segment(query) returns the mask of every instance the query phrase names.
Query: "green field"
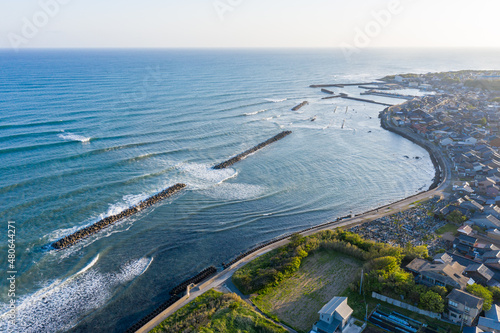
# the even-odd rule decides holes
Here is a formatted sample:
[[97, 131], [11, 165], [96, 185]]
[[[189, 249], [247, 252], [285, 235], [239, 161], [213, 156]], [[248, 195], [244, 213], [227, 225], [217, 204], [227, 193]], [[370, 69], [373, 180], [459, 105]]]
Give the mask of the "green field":
[[453, 235], [457, 233], [457, 231], [458, 227], [456, 225], [449, 223], [444, 226], [436, 230], [436, 234], [441, 235], [448, 232], [451, 232]]
[[300, 332], [309, 332], [313, 325], [318, 319], [318, 311], [335, 296], [339, 296], [353, 280], [360, 276], [362, 262], [351, 257], [335, 252], [322, 250], [314, 253], [303, 259], [300, 269], [291, 276], [280, 283], [278, 287], [272, 289], [261, 295], [252, 298], [253, 302], [265, 313], [285, 323]]
[[215, 333], [231, 332], [238, 333], [285, 333], [287, 331], [256, 312], [236, 294], [225, 294], [212, 290], [210, 290], [176, 312], [151, 331], [154, 333], [166, 332], [171, 333], [188, 333], [192, 332]]

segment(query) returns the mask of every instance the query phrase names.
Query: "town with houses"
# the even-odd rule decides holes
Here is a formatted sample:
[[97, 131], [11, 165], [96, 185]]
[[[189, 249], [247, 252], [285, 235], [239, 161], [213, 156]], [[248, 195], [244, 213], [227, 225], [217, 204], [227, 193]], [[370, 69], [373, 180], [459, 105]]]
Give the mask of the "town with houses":
[[[242, 303], [260, 312], [269, 321], [265, 330], [262, 325], [256, 332], [365, 333], [395, 332], [400, 333], [474, 333], [489, 332], [500, 333], [500, 71], [461, 71], [453, 72], [388, 76], [376, 82], [358, 87], [368, 90], [361, 94], [405, 99], [405, 103], [389, 106], [380, 113], [382, 127], [403, 136], [426, 149], [436, 169], [435, 177], [429, 189], [401, 201], [402, 206], [394, 208], [388, 205], [363, 214], [349, 216], [345, 229], [334, 227], [306, 237], [296, 234], [290, 238], [290, 243], [265, 254], [246, 268], [243, 264], [226, 283], [218, 286], [219, 298], [226, 293], [237, 292], [243, 299]], [[213, 319], [201, 311], [204, 300], [197, 298], [191, 308], [182, 307], [178, 317], [164, 321], [155, 332], [187, 331]], [[296, 275], [297, 269], [309, 270], [301, 266], [301, 260], [317, 249], [322, 249], [321, 244], [337, 253], [317, 264], [325, 266], [330, 259], [333, 270], [307, 271]], [[344, 292], [328, 294], [329, 302], [320, 301], [322, 279], [341, 289], [347, 287]], [[423, 96], [402, 95], [402, 89], [418, 89], [424, 92]], [[220, 311], [231, 314], [242, 305], [231, 304], [232, 312]], [[191, 296], [189, 286], [183, 300]], [[289, 308], [293, 315], [282, 311], [283, 307]], [[334, 260], [343, 260], [342, 269]], [[315, 297], [311, 297], [314, 288], [319, 288]], [[308, 330], [300, 329], [307, 320]], [[311, 318], [316, 320], [312, 326], [308, 326]], [[310, 279], [316, 273], [318, 280]], [[363, 101], [382, 104], [368, 99]], [[293, 277], [285, 283], [279, 281]], [[300, 310], [313, 315], [308, 317]], [[342, 271], [350, 266], [352, 271]], [[288, 262], [289, 255], [294, 265]]]
[[[349, 230], [369, 239], [400, 246], [410, 244], [414, 246], [427, 245], [433, 260], [415, 259], [405, 266], [406, 270], [414, 274], [416, 282], [427, 286], [443, 286], [451, 290], [446, 297], [446, 309], [441, 315], [443, 320], [456, 323], [466, 332], [500, 332], [500, 304], [493, 304], [488, 311], [483, 311], [484, 299], [466, 291], [467, 285], [478, 284], [487, 287], [500, 287], [500, 71], [461, 71], [457, 72], [400, 75], [383, 78], [390, 89], [415, 88], [435, 93], [411, 99], [404, 103], [386, 109], [392, 126], [409, 130], [434, 145], [444, 153], [451, 170], [452, 186], [446, 190], [446, 197], [433, 199], [424, 203], [416, 203], [413, 208], [354, 227]], [[440, 236], [438, 230], [449, 230]]]

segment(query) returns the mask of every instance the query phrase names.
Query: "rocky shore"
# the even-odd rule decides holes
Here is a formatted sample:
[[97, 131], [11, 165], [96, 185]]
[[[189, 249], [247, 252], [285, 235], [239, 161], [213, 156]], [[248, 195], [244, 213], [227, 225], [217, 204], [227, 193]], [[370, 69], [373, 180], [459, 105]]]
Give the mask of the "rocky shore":
[[223, 169], [229, 167], [234, 164], [243, 159], [249, 155], [263, 148], [272, 143], [282, 139], [293, 132], [289, 131], [284, 131], [277, 135], [240, 154], [232, 158], [213, 167], [213, 169]]
[[184, 184], [178, 183], [153, 196], [152, 196], [136, 205], [129, 208], [116, 215], [109, 216], [88, 227], [82, 229], [53, 243], [52, 246], [55, 249], [63, 249], [71, 246], [83, 239], [90, 236], [115, 223], [122, 219], [137, 213], [142, 210], [153, 205], [154, 204], [171, 196], [187, 186]]

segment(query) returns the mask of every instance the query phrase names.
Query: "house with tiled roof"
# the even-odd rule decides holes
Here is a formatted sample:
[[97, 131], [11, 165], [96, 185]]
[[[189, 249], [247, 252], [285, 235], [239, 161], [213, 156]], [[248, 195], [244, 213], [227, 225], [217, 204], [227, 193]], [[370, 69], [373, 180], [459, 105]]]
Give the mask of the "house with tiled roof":
[[446, 297], [448, 301], [448, 311], [447, 315], [448, 319], [456, 323], [463, 323], [468, 326], [471, 326], [482, 310], [482, 308], [484, 301], [482, 298], [473, 295], [461, 290], [453, 289], [451, 293]]
[[431, 263], [425, 260], [419, 259], [415, 259], [406, 266], [406, 269], [412, 272], [416, 275], [415, 282], [429, 286], [449, 286], [454, 288], [463, 289], [468, 285], [471, 280], [470, 278], [464, 275], [466, 267], [461, 265], [457, 262], [435, 263]]

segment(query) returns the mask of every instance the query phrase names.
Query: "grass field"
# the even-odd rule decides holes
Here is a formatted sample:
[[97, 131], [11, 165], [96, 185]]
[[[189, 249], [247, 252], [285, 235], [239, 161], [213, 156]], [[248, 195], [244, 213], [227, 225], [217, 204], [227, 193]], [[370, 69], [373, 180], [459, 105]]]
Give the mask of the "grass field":
[[298, 271], [265, 294], [252, 297], [253, 302], [265, 313], [271, 316], [301, 332], [308, 332], [318, 319], [318, 311], [335, 296], [339, 296], [353, 280], [357, 278], [361, 270], [362, 262], [348, 256], [330, 251], [318, 251], [304, 259]]
[[445, 233], [449, 232], [453, 234], [457, 233], [457, 231], [458, 227], [456, 225], [449, 223], [444, 226], [436, 230], [436, 234], [441, 235]]
[[187, 333], [196, 332], [211, 333], [236, 332], [259, 333], [286, 333], [287, 331], [256, 312], [246, 303], [241, 300], [236, 294], [225, 294], [212, 290], [210, 290], [190, 303], [180, 309], [150, 332], [157, 333], [163, 332], [170, 333]]

